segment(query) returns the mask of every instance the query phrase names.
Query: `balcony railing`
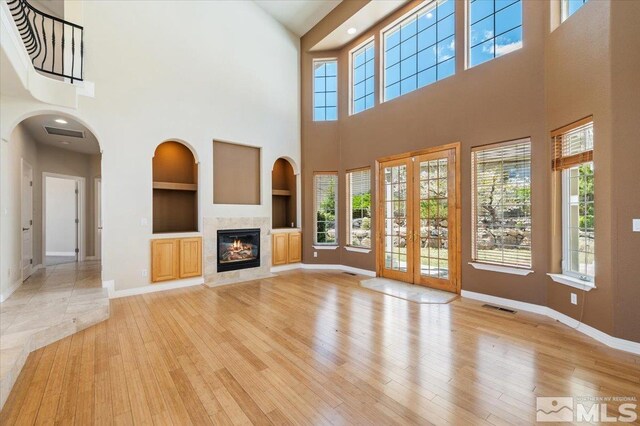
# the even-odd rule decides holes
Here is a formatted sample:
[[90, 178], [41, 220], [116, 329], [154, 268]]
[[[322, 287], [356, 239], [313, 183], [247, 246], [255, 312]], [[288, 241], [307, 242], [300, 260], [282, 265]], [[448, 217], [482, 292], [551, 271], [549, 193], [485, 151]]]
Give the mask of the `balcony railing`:
[[71, 83], [83, 80], [83, 58], [84, 52], [83, 27], [66, 21], [38, 10], [25, 0], [7, 0], [10, 10], [26, 49], [36, 70], [64, 79], [69, 79]]

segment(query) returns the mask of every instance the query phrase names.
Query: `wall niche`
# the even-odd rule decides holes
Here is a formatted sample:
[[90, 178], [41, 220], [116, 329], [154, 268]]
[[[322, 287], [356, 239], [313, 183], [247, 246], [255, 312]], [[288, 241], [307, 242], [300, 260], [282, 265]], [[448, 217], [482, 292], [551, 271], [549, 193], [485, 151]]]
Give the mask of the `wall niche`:
[[153, 159], [153, 233], [198, 232], [198, 166], [190, 149], [182, 143], [175, 141], [167, 141], [157, 146]]
[[292, 165], [285, 158], [278, 158], [274, 164], [272, 172], [272, 229], [296, 227], [297, 221], [297, 203], [296, 196], [297, 192], [296, 183], [296, 177]]

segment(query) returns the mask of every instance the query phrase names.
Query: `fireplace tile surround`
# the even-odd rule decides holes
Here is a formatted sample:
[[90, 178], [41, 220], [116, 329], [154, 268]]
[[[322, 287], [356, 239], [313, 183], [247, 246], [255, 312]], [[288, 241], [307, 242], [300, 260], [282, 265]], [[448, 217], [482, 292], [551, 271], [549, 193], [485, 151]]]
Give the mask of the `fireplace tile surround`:
[[[204, 252], [204, 273], [205, 285], [213, 287], [275, 276], [270, 272], [271, 260], [271, 217], [205, 217], [203, 238]], [[222, 272], [217, 272], [217, 263], [218, 249], [217, 238], [218, 230], [244, 229], [247, 228], [260, 228], [260, 267]]]

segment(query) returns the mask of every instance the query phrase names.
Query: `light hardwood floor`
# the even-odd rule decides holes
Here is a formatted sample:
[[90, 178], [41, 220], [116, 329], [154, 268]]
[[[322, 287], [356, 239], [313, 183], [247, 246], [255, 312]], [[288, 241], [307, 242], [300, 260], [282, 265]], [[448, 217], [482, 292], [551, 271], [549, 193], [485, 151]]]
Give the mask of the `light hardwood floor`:
[[640, 357], [612, 350], [567, 327], [543, 317], [525, 313], [509, 314], [483, 308], [479, 303], [460, 299], [446, 305], [420, 305], [357, 287], [360, 277], [335, 272], [293, 271], [270, 279], [214, 289], [198, 287], [112, 300], [110, 319], [31, 354], [0, 416], [0, 424], [58, 423], [63, 424], [337, 424], [531, 424], [535, 422], [535, 396], [638, 396], [640, 392]]

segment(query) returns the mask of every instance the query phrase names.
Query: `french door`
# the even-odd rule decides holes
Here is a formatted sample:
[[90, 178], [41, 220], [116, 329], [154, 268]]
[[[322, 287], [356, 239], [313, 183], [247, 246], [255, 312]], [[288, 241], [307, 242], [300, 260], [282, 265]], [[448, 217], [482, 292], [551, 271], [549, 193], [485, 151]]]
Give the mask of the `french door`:
[[459, 292], [459, 207], [458, 196], [459, 186], [458, 159], [459, 145], [455, 144], [396, 157], [380, 161], [378, 193], [379, 243], [378, 271], [381, 276], [452, 292]]

